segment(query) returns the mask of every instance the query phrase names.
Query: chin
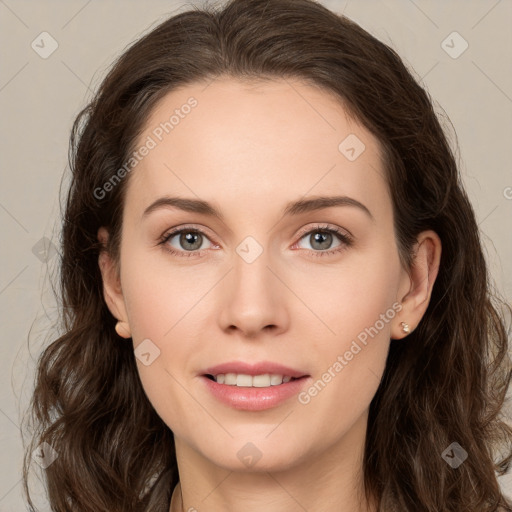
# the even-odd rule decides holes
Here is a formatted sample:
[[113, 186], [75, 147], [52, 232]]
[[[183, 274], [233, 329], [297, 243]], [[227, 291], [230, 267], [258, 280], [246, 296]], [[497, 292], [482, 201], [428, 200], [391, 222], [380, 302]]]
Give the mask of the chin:
[[203, 455], [211, 461], [215, 465], [229, 471], [253, 473], [276, 472], [285, 471], [299, 464], [305, 455], [301, 449], [297, 446], [292, 445], [284, 446], [283, 443], [272, 443], [255, 440], [250, 442], [247, 437], [242, 441], [238, 440], [218, 447], [222, 450], [215, 450], [214, 453], [204, 453]]

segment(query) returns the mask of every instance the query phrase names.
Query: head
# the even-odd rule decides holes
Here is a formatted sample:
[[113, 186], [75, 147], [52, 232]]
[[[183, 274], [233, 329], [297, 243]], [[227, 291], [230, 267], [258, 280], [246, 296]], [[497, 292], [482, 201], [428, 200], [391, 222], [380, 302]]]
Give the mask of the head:
[[[230, 470], [244, 470], [238, 451], [249, 441], [264, 455], [258, 465], [245, 471], [277, 471], [312, 459], [342, 439], [364, 434], [364, 491], [384, 507], [392, 504], [404, 510], [492, 509], [502, 499], [494, 476], [495, 464], [489, 454], [507, 428], [497, 418], [511, 374], [503, 366], [507, 333], [489, 295], [487, 273], [474, 214], [460, 180], [454, 156], [428, 96], [394, 52], [354, 23], [308, 0], [251, 1], [234, 0], [221, 10], [197, 9], [170, 18], [133, 45], [118, 59], [91, 103], [76, 120], [71, 141], [72, 181], [67, 200], [62, 243], [62, 290], [67, 333], [48, 348], [41, 361], [35, 408], [46, 425], [39, 440], [68, 447], [47, 470], [50, 496], [61, 505], [77, 494], [77, 475], [93, 497], [92, 510], [114, 510], [166, 502], [178, 477], [175, 448], [187, 445], [208, 463]], [[296, 402], [263, 411], [239, 411], [219, 405], [206, 414], [204, 380], [208, 367], [230, 361], [275, 361], [298, 370], [309, 381]], [[455, 439], [471, 455], [456, 474], [440, 455]], [[91, 451], [101, 453], [106, 464], [88, 465]], [[267, 431], [293, 409], [293, 415], [269, 436]], [[58, 406], [63, 415], [50, 422], [49, 410]], [[139, 346], [150, 354], [146, 365], [141, 361]]]

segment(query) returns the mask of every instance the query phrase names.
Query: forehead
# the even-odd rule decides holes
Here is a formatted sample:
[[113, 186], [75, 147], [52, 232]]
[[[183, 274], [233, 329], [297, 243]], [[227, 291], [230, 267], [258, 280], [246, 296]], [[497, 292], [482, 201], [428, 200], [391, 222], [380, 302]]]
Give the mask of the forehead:
[[340, 98], [322, 89], [296, 80], [285, 79], [245, 81], [224, 77], [209, 83], [193, 83], [175, 90], [163, 97], [152, 111], [135, 147], [150, 146], [131, 175], [126, 200], [131, 206], [140, 210], [156, 198], [165, 194], [190, 196], [194, 195], [219, 205], [225, 203], [251, 210], [273, 205], [280, 206], [287, 201], [307, 195], [346, 194], [370, 203], [381, 202], [384, 209], [390, 207], [379, 141], [347, 113]]

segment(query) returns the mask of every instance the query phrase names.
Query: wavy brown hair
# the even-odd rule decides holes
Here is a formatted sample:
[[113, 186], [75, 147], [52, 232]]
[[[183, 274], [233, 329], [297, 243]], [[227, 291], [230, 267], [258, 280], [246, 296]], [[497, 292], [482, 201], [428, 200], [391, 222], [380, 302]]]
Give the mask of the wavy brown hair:
[[[117, 260], [125, 189], [129, 175], [100, 200], [93, 193], [111, 179], [135, 149], [135, 143], [157, 102], [175, 88], [220, 77], [247, 79], [296, 78], [335, 94], [353, 117], [377, 137], [385, 155], [386, 175], [393, 202], [395, 233], [402, 264], [410, 267], [415, 236], [431, 228], [439, 234], [443, 248], [439, 272], [426, 314], [406, 342], [392, 340], [384, 375], [370, 408], [364, 459], [364, 481], [367, 498], [375, 497], [379, 511], [438, 512], [487, 512], [512, 509], [500, 490], [497, 477], [508, 469], [511, 459], [511, 430], [501, 413], [512, 372], [507, 350], [506, 306], [492, 290], [475, 215], [461, 182], [456, 159], [428, 95], [394, 51], [347, 18], [334, 13], [312, 0], [233, 0], [221, 7], [193, 7], [166, 20], [130, 46], [115, 63], [92, 100], [75, 119], [70, 141], [71, 182], [65, 206], [61, 243], [60, 294], [63, 333], [42, 352], [38, 361], [34, 394], [29, 408], [31, 440], [24, 459], [24, 490], [33, 511], [28, 482], [32, 449], [46, 441], [59, 455], [43, 472], [47, 495], [53, 511], [93, 512], [168, 511], [171, 493], [179, 478], [172, 433], [148, 401], [140, 382], [132, 346], [122, 342], [114, 330], [115, 321], [104, 302], [98, 255], [102, 249], [97, 239], [98, 227], [106, 226], [110, 234], [107, 249]], [[441, 454], [455, 440], [468, 452], [468, 459], [455, 470], [442, 459]]]

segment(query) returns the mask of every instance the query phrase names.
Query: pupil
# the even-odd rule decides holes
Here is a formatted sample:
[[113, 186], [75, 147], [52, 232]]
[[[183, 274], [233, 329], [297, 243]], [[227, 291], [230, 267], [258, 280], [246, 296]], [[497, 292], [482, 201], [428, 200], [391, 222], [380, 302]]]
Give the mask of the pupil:
[[199, 233], [191, 233], [189, 232], [181, 236], [181, 242], [186, 241], [185, 247], [187, 250], [191, 250], [198, 249], [201, 245], [201, 243], [198, 244], [197, 247], [193, 245], [198, 243], [197, 242], [197, 241], [200, 235]]
[[[319, 232], [312, 236], [314, 236], [314, 243], [312, 243], [312, 247], [316, 247], [314, 245], [315, 243], [319, 243], [320, 245], [319, 249], [327, 249], [330, 244], [332, 236], [332, 234], [330, 233], [321, 233]], [[328, 242], [327, 245], [326, 242], [326, 241]], [[324, 245], [323, 247], [322, 245], [323, 243]], [[327, 247], [325, 247], [326, 244]], [[320, 238], [321, 240], [318, 239]]]

